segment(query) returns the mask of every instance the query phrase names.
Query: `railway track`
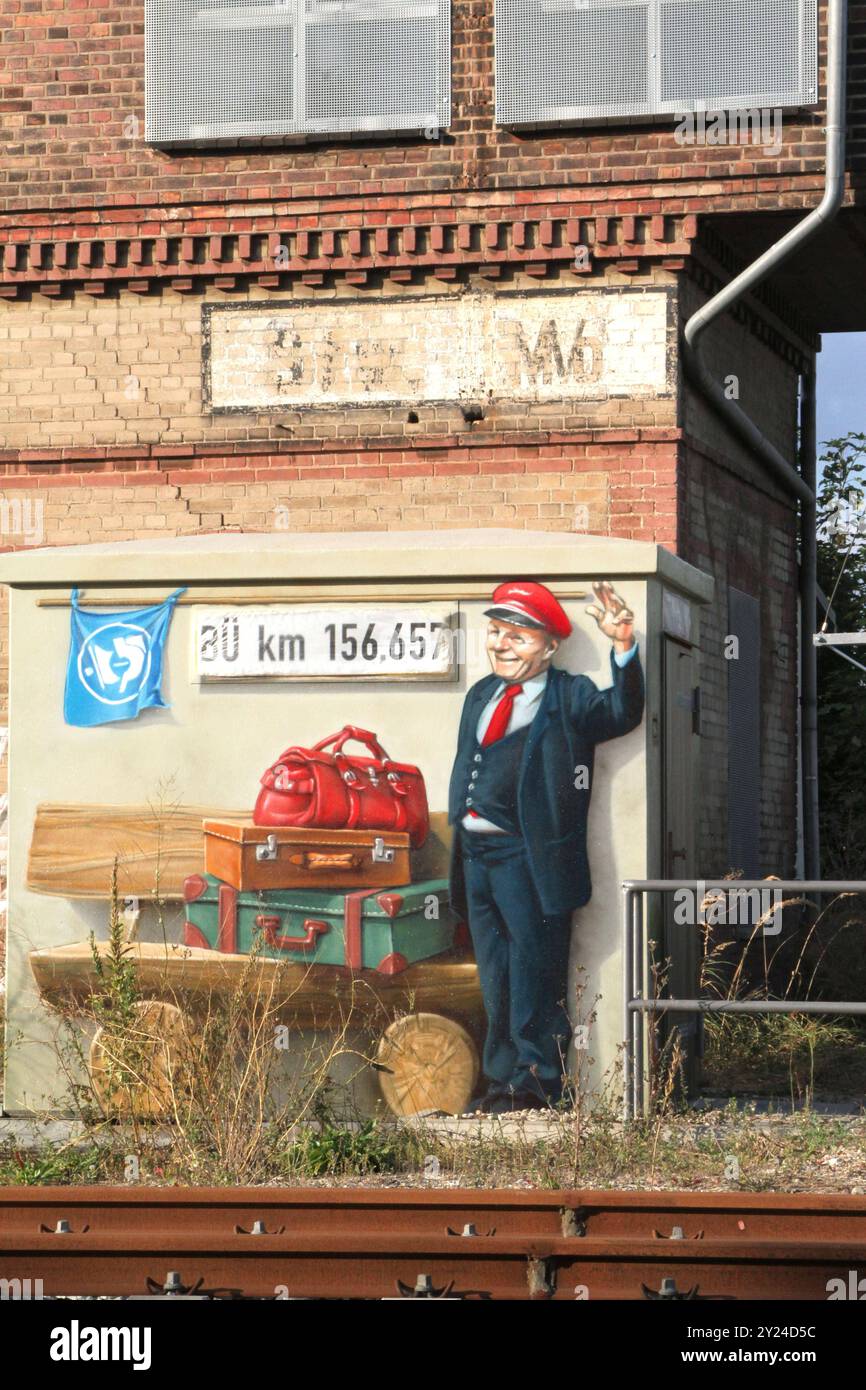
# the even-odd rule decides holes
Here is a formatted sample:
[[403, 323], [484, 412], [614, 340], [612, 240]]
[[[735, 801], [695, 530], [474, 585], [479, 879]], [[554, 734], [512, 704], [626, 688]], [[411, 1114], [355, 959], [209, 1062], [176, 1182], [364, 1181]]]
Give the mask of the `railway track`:
[[386, 1298], [418, 1296], [505, 1300], [638, 1300], [649, 1298], [827, 1300], [829, 1281], [866, 1277], [866, 1198], [846, 1196], [568, 1191], [354, 1189], [41, 1187], [0, 1189], [0, 1281], [28, 1280], [46, 1296], [65, 1294], [141, 1295], [166, 1288], [220, 1298]]

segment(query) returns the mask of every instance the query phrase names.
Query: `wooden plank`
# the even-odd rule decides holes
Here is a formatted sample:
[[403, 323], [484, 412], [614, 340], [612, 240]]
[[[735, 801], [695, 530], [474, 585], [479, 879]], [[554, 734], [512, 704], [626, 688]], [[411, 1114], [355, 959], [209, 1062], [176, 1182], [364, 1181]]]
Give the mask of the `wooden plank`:
[[26, 886], [31, 891], [77, 899], [109, 899], [114, 858], [118, 858], [118, 890], [121, 897], [182, 899], [184, 879], [191, 874], [204, 872], [203, 819], [217, 819], [234, 823], [251, 820], [252, 811], [228, 811], [215, 807], [173, 806], [158, 809], [147, 805], [92, 805], [42, 802], [37, 809], [29, 853]]
[[[221, 808], [178, 805], [160, 809], [147, 805], [119, 805], [60, 803], [41, 803], [37, 809], [29, 853], [26, 886], [30, 891], [73, 899], [109, 900], [113, 860], [118, 857], [118, 890], [120, 897], [183, 899], [183, 880], [192, 873], [205, 873], [203, 820], [235, 824], [251, 823], [252, 811], [227, 811]], [[431, 814], [431, 832], [423, 849], [412, 853], [412, 878], [417, 881], [447, 876], [451, 835], [445, 812]]]
[[[230, 994], [238, 988], [302, 1026], [330, 1026], [357, 1012], [359, 1018], [382, 1018], [382, 1028], [394, 1017], [394, 1010], [444, 1012], [468, 1019], [484, 1016], [476, 965], [471, 956], [457, 952], [414, 964], [397, 976], [382, 976], [372, 971], [355, 972], [339, 967], [316, 966], [236, 955], [167, 943], [134, 942], [128, 948], [129, 958], [135, 962], [137, 986], [143, 995], [181, 1003], [195, 1012], [197, 1003], [205, 1007], [209, 996]], [[99, 984], [89, 941], [31, 951], [28, 958], [39, 990], [50, 1003], [71, 998], [82, 1004]], [[108, 942], [96, 943], [101, 958], [106, 957]]]

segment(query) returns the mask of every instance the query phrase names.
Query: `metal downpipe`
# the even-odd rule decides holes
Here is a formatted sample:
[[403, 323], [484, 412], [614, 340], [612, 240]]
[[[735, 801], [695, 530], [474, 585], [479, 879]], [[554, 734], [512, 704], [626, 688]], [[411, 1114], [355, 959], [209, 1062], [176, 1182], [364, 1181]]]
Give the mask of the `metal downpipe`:
[[825, 176], [824, 192], [820, 203], [806, 216], [691, 316], [683, 328], [683, 359], [687, 374], [729, 425], [766, 464], [783, 483], [803, 501], [809, 501], [813, 494], [798, 472], [770, 442], [734, 400], [728, 398], [699, 355], [700, 339], [708, 327], [746, 293], [754, 288], [833, 219], [841, 205], [844, 189], [847, 29], [847, 0], [828, 0], [827, 97]]
[[817, 511], [815, 497], [817, 464], [816, 383], [814, 371], [804, 375], [801, 405], [801, 464], [803, 480], [812, 492], [811, 500], [803, 502], [801, 510], [801, 557], [799, 577], [800, 612], [802, 822], [803, 828], [803, 875], [805, 879], [820, 879], [820, 835], [818, 786], [817, 649], [813, 640], [816, 615], [817, 575]]
[[825, 180], [821, 203], [691, 316], [684, 327], [682, 351], [686, 375], [720, 416], [784, 487], [801, 501], [801, 565], [800, 569], [802, 705], [801, 750], [803, 793], [804, 870], [806, 879], [819, 877], [817, 773], [817, 654], [812, 640], [816, 605], [816, 542], [815, 525], [816, 444], [813, 377], [804, 377], [800, 473], [769, 441], [735, 401], [729, 399], [700, 356], [700, 340], [707, 328], [739, 299], [777, 269], [836, 216], [844, 196], [846, 122], [847, 0], [828, 0], [828, 17]]

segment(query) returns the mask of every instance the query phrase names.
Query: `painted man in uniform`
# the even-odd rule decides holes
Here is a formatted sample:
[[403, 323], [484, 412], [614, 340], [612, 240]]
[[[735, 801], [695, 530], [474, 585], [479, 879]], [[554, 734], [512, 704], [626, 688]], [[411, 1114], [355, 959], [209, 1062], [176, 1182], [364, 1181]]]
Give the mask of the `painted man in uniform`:
[[483, 1060], [484, 1088], [471, 1106], [493, 1114], [555, 1104], [563, 1097], [565, 1059], [571, 1030], [565, 1004], [573, 911], [588, 902], [591, 891], [586, 839], [595, 744], [628, 733], [640, 724], [644, 707], [644, 681], [633, 631], [633, 615], [607, 581], [592, 584], [598, 604], [587, 609], [611, 643], [612, 686], [600, 691], [590, 678], [551, 667], [559, 643], [571, 634], [571, 622], [554, 595], [542, 585], [525, 580], [501, 584], [494, 593], [485, 643], [493, 672], [469, 690], [463, 709], [449, 797], [449, 819], [454, 826], [451, 887], [452, 905], [469, 921], [488, 1024]]

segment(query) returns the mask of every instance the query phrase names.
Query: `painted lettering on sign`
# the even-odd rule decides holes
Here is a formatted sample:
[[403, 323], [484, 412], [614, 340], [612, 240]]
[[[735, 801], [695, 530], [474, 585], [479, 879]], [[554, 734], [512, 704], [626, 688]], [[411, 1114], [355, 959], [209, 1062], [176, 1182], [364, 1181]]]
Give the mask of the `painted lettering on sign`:
[[469, 290], [453, 294], [390, 297], [372, 301], [301, 302], [290, 306], [204, 306], [207, 342], [205, 381], [211, 410], [317, 407], [496, 399], [534, 401], [666, 396], [672, 389], [668, 348], [668, 295], [661, 289], [636, 292], [612, 294], [602, 291], [510, 293]]
[[579, 322], [574, 332], [570, 350], [565, 356], [561, 346], [556, 319], [550, 318], [540, 329], [533, 345], [528, 341], [523, 325], [518, 322], [512, 325], [522, 364], [521, 379], [530, 384], [549, 384], [583, 380], [588, 382], [597, 380], [601, 370], [601, 340], [587, 335], [583, 321]]
[[266, 607], [195, 607], [192, 620], [193, 650], [192, 667], [194, 680], [371, 678], [408, 679], [421, 677], [447, 679], [457, 674], [453, 637], [455, 616], [454, 605], [421, 604], [377, 606], [343, 605], [325, 608], [312, 605], [270, 605]]

